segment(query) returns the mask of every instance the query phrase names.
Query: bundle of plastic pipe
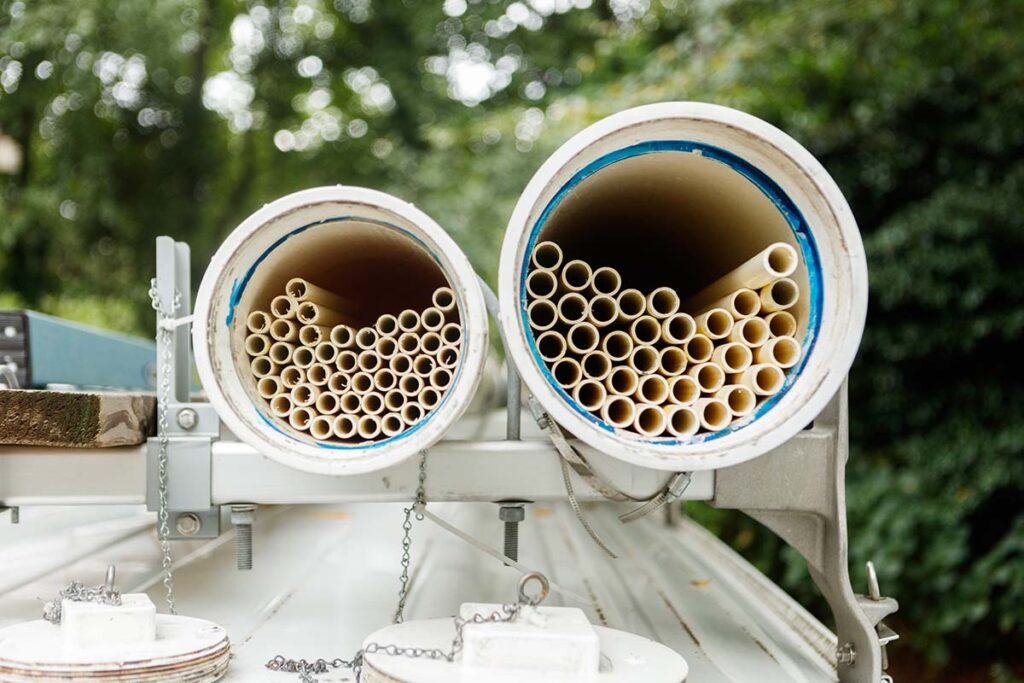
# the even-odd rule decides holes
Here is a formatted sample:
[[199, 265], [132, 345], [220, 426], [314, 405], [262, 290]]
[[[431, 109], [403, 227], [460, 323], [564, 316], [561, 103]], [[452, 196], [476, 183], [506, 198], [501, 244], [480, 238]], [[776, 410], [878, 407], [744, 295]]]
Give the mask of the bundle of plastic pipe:
[[526, 282], [528, 319], [538, 351], [555, 383], [587, 410], [610, 425], [646, 436], [672, 435], [682, 437], [719, 431], [752, 414], [759, 404], [783, 388], [787, 371], [798, 363], [801, 353], [795, 317], [788, 311], [800, 299], [800, 289], [791, 276], [799, 264], [796, 251], [787, 243], [776, 243], [684, 300], [669, 286], [646, 291], [628, 287], [617, 270], [580, 260], [567, 260], [557, 243], [547, 240], [534, 247]]
[[285, 291], [271, 301], [270, 311], [253, 310], [246, 319], [248, 334], [244, 343], [258, 392], [270, 414], [321, 442], [360, 443], [393, 437], [424, 419], [440, 402], [451, 384], [462, 350], [462, 329], [454, 293], [448, 286], [433, 291], [432, 306], [420, 311], [409, 309], [381, 315], [370, 325], [351, 301], [298, 277], [288, 282]]

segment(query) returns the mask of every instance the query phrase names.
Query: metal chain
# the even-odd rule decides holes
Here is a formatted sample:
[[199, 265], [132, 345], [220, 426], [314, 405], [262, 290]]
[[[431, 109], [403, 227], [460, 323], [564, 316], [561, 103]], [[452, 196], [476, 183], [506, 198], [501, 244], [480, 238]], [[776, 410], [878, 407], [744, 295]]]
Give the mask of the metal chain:
[[418, 480], [418, 484], [415, 501], [412, 505], [404, 509], [404, 513], [401, 566], [402, 570], [399, 580], [398, 602], [392, 623], [398, 624], [404, 622], [404, 611], [409, 591], [409, 572], [411, 561], [411, 541], [412, 517], [414, 512], [417, 521], [423, 521], [423, 515], [415, 510], [419, 507], [425, 505], [426, 451], [422, 451], [420, 458]]
[[43, 619], [55, 625], [60, 624], [62, 615], [62, 600], [70, 600], [76, 602], [87, 602], [113, 606], [120, 606], [122, 601], [120, 592], [114, 589], [114, 569], [112, 565], [108, 569], [105, 583], [94, 587], [86, 587], [81, 582], [73, 581], [60, 591], [58, 597], [45, 603], [43, 607]]
[[157, 410], [158, 446], [157, 462], [158, 470], [158, 534], [162, 556], [163, 582], [166, 592], [166, 600], [170, 614], [177, 614], [175, 604], [173, 566], [169, 538], [170, 534], [169, 523], [167, 473], [169, 438], [167, 433], [168, 425], [168, 409], [171, 391], [171, 368], [173, 361], [173, 330], [162, 323], [173, 318], [181, 304], [182, 296], [180, 291], [175, 290], [169, 311], [164, 308], [157, 289], [157, 280], [153, 278], [149, 290], [152, 306], [157, 315], [157, 336], [160, 371], [158, 382], [159, 393]]
[[[464, 630], [468, 624], [509, 623], [518, 619], [524, 606], [536, 606], [547, 596], [549, 588], [548, 580], [542, 574], [532, 573], [521, 578], [519, 585], [519, 601], [513, 604], [505, 604], [488, 614], [475, 614], [469, 618], [454, 617], [455, 634], [447, 651], [437, 648], [402, 647], [394, 644], [368, 643], [349, 660], [338, 658], [332, 660], [318, 659], [313, 661], [287, 659], [279, 654], [264, 665], [270, 670], [299, 674], [302, 683], [317, 683], [313, 675], [326, 673], [333, 669], [347, 668], [352, 670], [357, 683], [361, 680], [362, 668], [365, 662], [365, 655], [381, 653], [391, 656], [400, 656], [417, 659], [426, 659], [453, 662], [464, 647]], [[525, 595], [525, 585], [533, 579], [541, 583], [541, 593], [532, 597]]]

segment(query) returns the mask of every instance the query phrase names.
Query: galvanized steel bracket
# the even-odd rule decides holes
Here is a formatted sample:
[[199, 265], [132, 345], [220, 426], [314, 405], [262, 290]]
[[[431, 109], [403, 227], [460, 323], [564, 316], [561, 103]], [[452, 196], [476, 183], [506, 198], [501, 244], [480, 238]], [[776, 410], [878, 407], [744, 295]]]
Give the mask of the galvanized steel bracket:
[[772, 530], [806, 559], [810, 574], [829, 604], [835, 619], [838, 642], [836, 657], [838, 680], [842, 683], [879, 683], [883, 677], [884, 662], [879, 633], [876, 628], [882, 618], [899, 608], [892, 598], [873, 600], [867, 610], [864, 597], [856, 594], [851, 585], [848, 563], [848, 541], [845, 494], [845, 466], [848, 459], [848, 431], [847, 392], [845, 383], [806, 433], [813, 438], [794, 441], [761, 457], [743, 464], [718, 470], [712, 506], [741, 510]]
[[[170, 359], [157, 350], [157, 377], [167, 370], [171, 381], [170, 398], [167, 406], [167, 492], [170, 520], [169, 539], [217, 539], [221, 530], [220, 507], [211, 504], [212, 480], [212, 442], [220, 437], [220, 420], [211, 404], [191, 402], [192, 365], [188, 319], [191, 315], [190, 254], [188, 245], [165, 236], [157, 238], [156, 288], [162, 301], [173, 301], [176, 292], [180, 294], [180, 305], [175, 313], [176, 321], [186, 321], [173, 326]], [[157, 458], [159, 438], [150, 438], [147, 445], [146, 490], [147, 508], [154, 511], [158, 509], [158, 473]]]

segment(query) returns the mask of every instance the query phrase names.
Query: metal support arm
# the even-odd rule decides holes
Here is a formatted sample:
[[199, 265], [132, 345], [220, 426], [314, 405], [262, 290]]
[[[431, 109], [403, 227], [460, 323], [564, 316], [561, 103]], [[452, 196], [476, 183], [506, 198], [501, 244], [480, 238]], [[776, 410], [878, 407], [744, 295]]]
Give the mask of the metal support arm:
[[851, 584], [848, 563], [848, 542], [845, 493], [845, 468], [848, 456], [847, 393], [845, 384], [815, 421], [813, 427], [783, 447], [752, 461], [717, 471], [713, 506], [722, 508], [738, 509], [767, 526], [806, 559], [811, 576], [828, 602], [835, 618], [838, 643], [836, 656], [838, 676], [841, 683], [880, 683], [883, 673], [883, 656], [877, 627], [883, 617], [896, 611], [898, 605], [894, 599], [855, 594]]

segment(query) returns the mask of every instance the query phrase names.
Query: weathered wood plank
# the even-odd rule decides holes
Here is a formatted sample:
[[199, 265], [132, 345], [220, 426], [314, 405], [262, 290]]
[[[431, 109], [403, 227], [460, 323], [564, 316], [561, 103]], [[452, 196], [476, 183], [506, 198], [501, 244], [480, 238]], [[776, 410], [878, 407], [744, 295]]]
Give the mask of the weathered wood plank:
[[142, 443], [152, 433], [155, 422], [155, 396], [137, 393], [75, 392], [36, 390], [0, 390], [0, 445], [38, 445], [64, 447], [115, 447]]

